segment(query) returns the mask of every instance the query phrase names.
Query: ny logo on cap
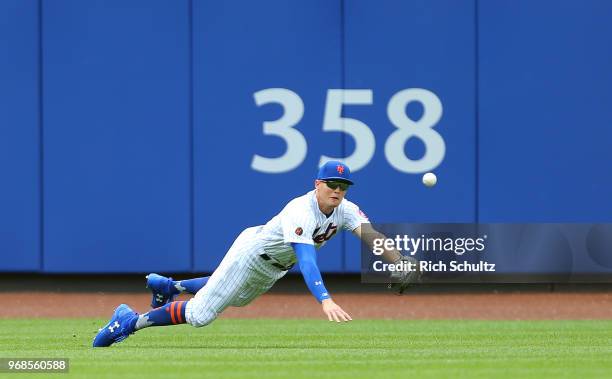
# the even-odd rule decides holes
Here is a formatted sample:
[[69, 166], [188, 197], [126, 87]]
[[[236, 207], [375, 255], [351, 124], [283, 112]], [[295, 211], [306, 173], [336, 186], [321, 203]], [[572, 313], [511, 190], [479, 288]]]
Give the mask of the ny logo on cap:
[[336, 168], [338, 173], [341, 175], [343, 174], [344, 170], [344, 166], [340, 165], [339, 164]]

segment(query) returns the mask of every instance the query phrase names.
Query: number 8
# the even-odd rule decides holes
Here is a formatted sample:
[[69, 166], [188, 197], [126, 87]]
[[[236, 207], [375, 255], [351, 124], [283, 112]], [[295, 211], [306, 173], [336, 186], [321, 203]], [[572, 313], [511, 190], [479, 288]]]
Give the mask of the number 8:
[[[419, 173], [431, 170], [438, 166], [445, 157], [445, 143], [440, 134], [432, 129], [442, 117], [442, 105], [440, 100], [433, 92], [419, 88], [410, 88], [398, 92], [390, 99], [387, 110], [388, 117], [397, 129], [390, 135], [385, 144], [385, 155], [389, 163], [397, 170], [407, 173]], [[414, 137], [420, 138], [426, 146], [425, 154], [420, 160], [411, 160], [404, 153], [404, 147], [407, 141]], [[406, 105], [415, 101], [420, 102], [423, 106], [423, 116], [417, 121], [410, 119], [405, 111]]]

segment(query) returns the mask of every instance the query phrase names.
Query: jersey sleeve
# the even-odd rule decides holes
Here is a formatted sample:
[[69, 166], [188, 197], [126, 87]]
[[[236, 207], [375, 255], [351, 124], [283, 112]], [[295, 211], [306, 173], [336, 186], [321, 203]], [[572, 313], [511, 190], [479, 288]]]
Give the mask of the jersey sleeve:
[[280, 216], [284, 242], [288, 244], [295, 243], [300, 243], [314, 245], [312, 237], [316, 224], [314, 218], [307, 208], [302, 207], [297, 204], [290, 204], [283, 211]]
[[370, 223], [369, 219], [363, 211], [359, 209], [357, 205], [347, 200], [343, 208], [343, 218], [344, 220], [343, 229], [350, 231], [352, 231], [364, 223]]

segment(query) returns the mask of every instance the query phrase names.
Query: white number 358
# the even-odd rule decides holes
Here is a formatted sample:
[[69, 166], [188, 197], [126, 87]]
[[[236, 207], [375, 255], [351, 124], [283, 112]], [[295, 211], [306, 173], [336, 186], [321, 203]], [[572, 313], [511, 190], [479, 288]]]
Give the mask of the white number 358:
[[[438, 97], [431, 91], [419, 88], [410, 88], [399, 91], [390, 98], [387, 108], [387, 114], [390, 122], [398, 129], [391, 133], [385, 143], [384, 153], [389, 164], [397, 170], [406, 173], [419, 173], [431, 171], [443, 161], [446, 148], [442, 136], [433, 129], [442, 116], [442, 104]], [[263, 122], [263, 134], [283, 138], [287, 146], [286, 152], [280, 157], [269, 158], [254, 154], [251, 166], [256, 171], [267, 173], [283, 173], [293, 170], [303, 162], [307, 153], [307, 143], [302, 133], [293, 128], [302, 120], [304, 112], [304, 104], [301, 98], [293, 91], [283, 88], [269, 88], [253, 93], [257, 107], [272, 103], [280, 104], [285, 111], [278, 120]], [[346, 157], [332, 157], [323, 155], [319, 158], [321, 163], [331, 159], [342, 160], [355, 172], [365, 167], [374, 156], [376, 143], [372, 130], [364, 123], [356, 119], [342, 117], [342, 106], [347, 105], [371, 105], [373, 101], [373, 91], [369, 89], [328, 89], [323, 125], [323, 131], [345, 132], [355, 140], [355, 148], [352, 154]], [[409, 138], [419, 138], [425, 146], [425, 153], [419, 160], [413, 160], [405, 155], [404, 147]], [[419, 120], [413, 121], [405, 112], [407, 105], [413, 102], [420, 102], [423, 108], [423, 114]]]

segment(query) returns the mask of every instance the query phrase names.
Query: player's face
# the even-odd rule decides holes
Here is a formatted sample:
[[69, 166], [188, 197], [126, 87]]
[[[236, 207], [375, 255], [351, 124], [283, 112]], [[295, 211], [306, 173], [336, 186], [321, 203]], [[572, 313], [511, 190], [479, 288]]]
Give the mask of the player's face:
[[344, 198], [348, 187], [345, 183], [331, 181], [327, 183], [321, 180], [315, 180], [315, 186], [317, 190], [317, 199], [320, 207], [322, 211], [327, 213], [331, 211], [339, 205]]

